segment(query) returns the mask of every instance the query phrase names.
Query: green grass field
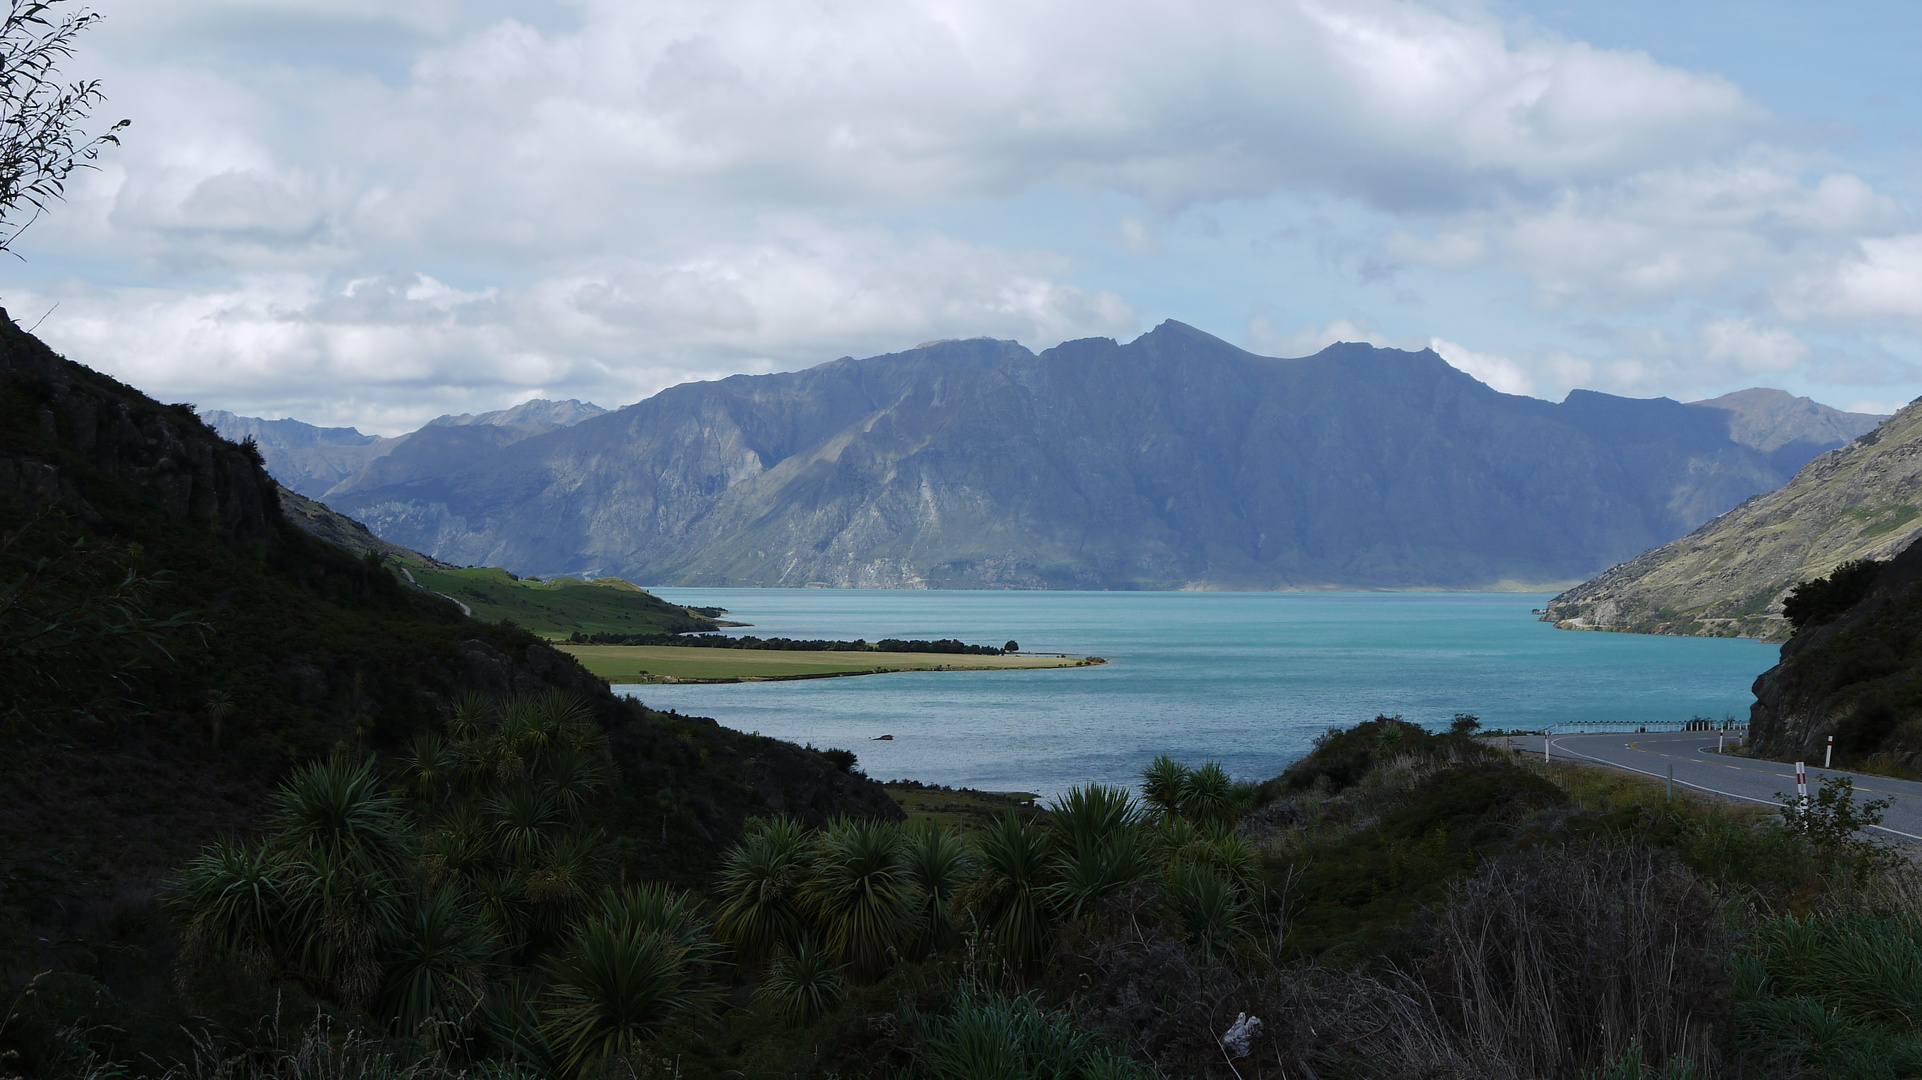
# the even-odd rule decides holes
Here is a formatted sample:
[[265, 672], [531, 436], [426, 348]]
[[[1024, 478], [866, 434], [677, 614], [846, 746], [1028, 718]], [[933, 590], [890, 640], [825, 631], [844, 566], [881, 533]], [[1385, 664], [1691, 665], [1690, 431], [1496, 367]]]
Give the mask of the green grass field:
[[416, 580], [425, 587], [469, 605], [475, 617], [492, 623], [506, 619], [537, 635], [562, 638], [577, 631], [584, 633], [607, 632], [628, 634], [675, 633], [713, 629], [713, 622], [666, 602], [622, 579], [608, 577], [588, 581], [570, 576], [543, 581], [515, 578], [502, 568], [438, 570], [408, 567]]
[[1090, 665], [1089, 658], [1022, 656], [990, 656], [914, 653], [781, 651], [662, 646], [579, 645], [563, 644], [556, 646], [575, 656], [593, 673], [616, 683], [695, 679], [757, 679], [888, 670], [975, 670], [1064, 668]]

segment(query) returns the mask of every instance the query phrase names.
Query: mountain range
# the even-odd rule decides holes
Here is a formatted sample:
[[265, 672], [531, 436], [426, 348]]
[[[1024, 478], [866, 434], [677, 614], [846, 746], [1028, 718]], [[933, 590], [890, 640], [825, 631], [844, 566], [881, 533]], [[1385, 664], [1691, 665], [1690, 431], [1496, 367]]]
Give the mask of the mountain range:
[[529, 433], [485, 421], [424, 427], [321, 492], [329, 506], [367, 522], [378, 535], [452, 563], [500, 565], [522, 573], [614, 575], [658, 585], [1012, 588], [1477, 588], [1574, 581], [1668, 540], [1781, 483], [1809, 457], [1873, 427], [1877, 418], [1836, 411], [1779, 391], [1757, 390], [1692, 404], [1574, 391], [1560, 403], [1496, 392], [1433, 354], [1342, 343], [1298, 360], [1258, 356], [1172, 320], [1129, 343], [1087, 338], [1036, 353], [1008, 340], [945, 341], [868, 359], [843, 358], [802, 371], [682, 384], [626, 408]]
[[202, 418], [224, 437], [236, 441], [254, 439], [271, 474], [288, 489], [310, 498], [324, 498], [334, 486], [357, 475], [376, 461], [391, 458], [406, 448], [402, 460], [431, 461], [472, 444], [494, 449], [526, 437], [554, 430], [606, 412], [602, 407], [574, 400], [560, 401], [534, 400], [508, 409], [478, 414], [442, 415], [417, 431], [392, 438], [365, 434], [354, 428], [320, 427], [291, 419], [261, 419], [219, 410], [203, 411]]

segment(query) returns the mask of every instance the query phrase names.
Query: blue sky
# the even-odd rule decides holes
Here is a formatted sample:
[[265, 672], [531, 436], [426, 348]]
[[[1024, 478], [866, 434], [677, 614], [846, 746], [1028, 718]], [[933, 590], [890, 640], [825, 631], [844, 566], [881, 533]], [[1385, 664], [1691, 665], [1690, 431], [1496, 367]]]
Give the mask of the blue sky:
[[1885, 411], [1922, 393], [1922, 83], [1907, 69], [1922, 43], [1922, 14], [1902, 4], [1452, 2], [866, 0], [541, 3], [437, 0], [109, 0], [70, 69], [106, 83], [105, 119], [132, 118], [127, 137], [0, 269], [0, 303], [64, 352], [171, 400], [395, 433], [441, 413], [502, 407], [539, 395], [624, 404], [685, 379], [785, 369], [960, 335], [1016, 338], [1036, 350], [1081, 335], [1127, 338], [1173, 317], [1267, 355], [1304, 355], [1338, 339], [1431, 348], [1499, 389], [1557, 399], [1573, 387], [1688, 400], [1753, 385], [1776, 385], [1836, 406]]

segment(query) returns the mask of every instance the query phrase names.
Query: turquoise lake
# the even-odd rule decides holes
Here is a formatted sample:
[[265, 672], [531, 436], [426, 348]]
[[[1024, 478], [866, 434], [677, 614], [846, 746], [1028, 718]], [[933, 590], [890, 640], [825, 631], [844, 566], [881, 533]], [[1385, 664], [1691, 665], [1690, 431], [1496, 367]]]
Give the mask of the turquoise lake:
[[1473, 712], [1489, 727], [1534, 728], [1558, 721], [1683, 719], [1696, 715], [1746, 719], [1754, 678], [1776, 662], [1779, 647], [1750, 641], [1559, 631], [1535, 618], [1547, 594], [984, 592], [658, 589], [672, 603], [724, 606], [755, 635], [847, 639], [956, 637], [978, 645], [1017, 640], [1025, 649], [1107, 657], [1107, 666], [1067, 670], [916, 673], [784, 682], [618, 688], [657, 708], [713, 717], [725, 726], [803, 743], [852, 749], [870, 776], [1050, 795], [1087, 781], [1131, 784], [1159, 752], [1193, 763], [1219, 759], [1237, 778], [1267, 779], [1302, 754], [1321, 731], [1387, 714], [1441, 726], [1457, 712]]

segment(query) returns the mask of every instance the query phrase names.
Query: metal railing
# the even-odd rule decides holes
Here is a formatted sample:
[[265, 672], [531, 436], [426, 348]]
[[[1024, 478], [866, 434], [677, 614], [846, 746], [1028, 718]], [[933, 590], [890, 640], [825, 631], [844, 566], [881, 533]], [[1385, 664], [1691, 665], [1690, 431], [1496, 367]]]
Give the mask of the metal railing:
[[1747, 734], [1747, 722], [1697, 718], [1687, 720], [1609, 721], [1574, 721], [1555, 724], [1548, 729], [1549, 735], [1564, 735], [1702, 731]]

